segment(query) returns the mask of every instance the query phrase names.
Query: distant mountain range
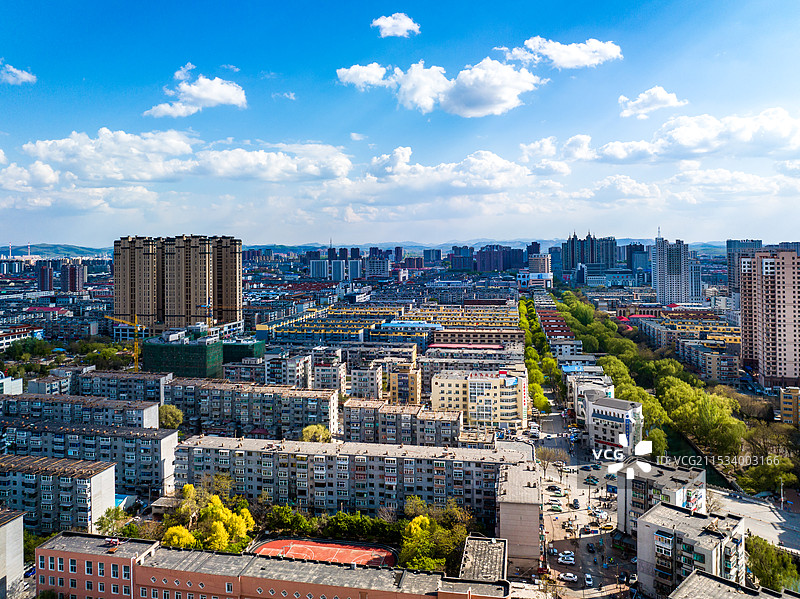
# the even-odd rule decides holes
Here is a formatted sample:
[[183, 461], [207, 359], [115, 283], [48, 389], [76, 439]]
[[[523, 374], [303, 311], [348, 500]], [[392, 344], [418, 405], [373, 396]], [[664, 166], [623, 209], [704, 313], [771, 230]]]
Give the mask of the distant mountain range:
[[[523, 239], [501, 240], [486, 238], [455, 240], [437, 244], [428, 244], [412, 241], [366, 243], [355, 246], [360, 248], [379, 247], [384, 250], [400, 246], [407, 252], [421, 253], [425, 249], [441, 249], [444, 253], [453, 246], [471, 246], [477, 249], [485, 245], [495, 244], [524, 249], [533, 240]], [[64, 244], [31, 244], [30, 253], [45, 258], [110, 256], [113, 251], [112, 247], [97, 248]], [[328, 248], [327, 244], [315, 243], [294, 245], [268, 244], [244, 245], [244, 249], [271, 249], [277, 252], [293, 252], [300, 253], [311, 250]], [[702, 254], [725, 255], [725, 241], [708, 241], [704, 242], [690, 243], [690, 248]], [[617, 238], [618, 245], [625, 245], [632, 243], [653, 244], [655, 240], [648, 238]], [[544, 252], [550, 247], [560, 245], [565, 239], [557, 238], [553, 239], [536, 239]], [[11, 247], [13, 257], [20, 257], [28, 254], [28, 245]], [[6, 257], [8, 253], [7, 247], [0, 246], [0, 256]], [[334, 247], [351, 247], [351, 244], [335, 244]]]

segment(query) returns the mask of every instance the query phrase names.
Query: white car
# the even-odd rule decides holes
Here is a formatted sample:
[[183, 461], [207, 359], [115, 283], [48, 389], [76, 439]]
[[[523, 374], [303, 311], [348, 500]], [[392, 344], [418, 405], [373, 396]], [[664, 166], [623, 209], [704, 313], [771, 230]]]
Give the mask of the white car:
[[574, 552], [569, 550], [568, 550], [561, 552], [559, 555], [559, 557], [573, 557], [574, 559]]
[[585, 576], [585, 584], [588, 588], [593, 586], [593, 579], [591, 575], [592, 574], [586, 573]]
[[558, 578], [563, 581], [570, 582], [577, 582], [578, 578], [578, 576], [572, 573], [566, 572], [568, 573], [563, 573], [559, 574]]
[[558, 561], [559, 564], [564, 565], [574, 565], [575, 561], [574, 557], [570, 556], [566, 556], [568, 557], [559, 557], [557, 561]]

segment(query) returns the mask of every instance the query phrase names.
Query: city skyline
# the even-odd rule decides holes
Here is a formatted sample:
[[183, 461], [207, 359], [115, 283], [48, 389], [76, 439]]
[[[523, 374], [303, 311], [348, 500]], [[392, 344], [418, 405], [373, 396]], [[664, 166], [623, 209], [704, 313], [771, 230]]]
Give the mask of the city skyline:
[[800, 82], [782, 73], [780, 62], [800, 50], [793, 28], [800, 7], [786, 2], [730, 3], [724, 12], [686, 2], [644, 3], [614, 11], [585, 2], [569, 6], [512, 2], [463, 10], [461, 5], [413, 3], [230, 8], [223, 14], [207, 3], [192, 11], [146, 3], [129, 12], [89, 2], [82, 12], [48, 5], [45, 19], [39, 2], [5, 4], [0, 32], [0, 243], [19, 245], [47, 240], [102, 247], [121, 235], [228, 234], [245, 239], [249, 245], [324, 243], [334, 231], [335, 245], [409, 239], [439, 244], [454, 239], [554, 239], [576, 230], [638, 238], [661, 227], [664, 238], [703, 241], [736, 238], [791, 239], [800, 210], [792, 200], [800, 191]]

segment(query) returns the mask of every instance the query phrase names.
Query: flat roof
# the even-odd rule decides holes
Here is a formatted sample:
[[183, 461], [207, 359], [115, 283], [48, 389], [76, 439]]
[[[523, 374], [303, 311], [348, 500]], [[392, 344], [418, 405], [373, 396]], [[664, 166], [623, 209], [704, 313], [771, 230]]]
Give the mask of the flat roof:
[[743, 522], [743, 517], [732, 514], [701, 514], [688, 509], [661, 502], [651, 508], [637, 519], [639, 534], [643, 534], [643, 525], [649, 524], [668, 533], [673, 533], [677, 530], [691, 538], [695, 545], [699, 545], [706, 548], [712, 548], [718, 545], [720, 541], [734, 534], [734, 529]]
[[522, 452], [512, 450], [428, 447], [424, 446], [363, 443], [348, 442], [340, 443], [326, 443], [219, 437], [199, 435], [185, 440], [179, 447], [252, 451], [260, 451], [271, 450], [276, 452], [315, 455], [351, 455], [382, 456], [400, 458], [439, 459], [446, 458], [458, 460], [478, 462], [484, 461], [495, 462], [518, 463], [526, 461]]
[[0, 508], [0, 528], [18, 518], [23, 518], [26, 512], [8, 509]]
[[[73, 553], [81, 553], [93, 555], [108, 555], [110, 547], [103, 536], [66, 531], [59, 534], [43, 543], [39, 548], [54, 551], [61, 551]], [[157, 541], [138, 539], [120, 538], [121, 543], [113, 554], [114, 558], [137, 558], [158, 545]]]
[[507, 541], [503, 539], [470, 536], [466, 540], [459, 575], [462, 579], [491, 582], [505, 579], [506, 575], [507, 551]]
[[28, 474], [39, 474], [65, 476], [82, 478], [88, 476], [93, 476], [115, 466], [114, 463], [107, 462], [30, 456], [0, 455], [0, 472], [18, 472]]
[[498, 487], [497, 502], [529, 504], [540, 502], [541, 490], [537, 487], [540, 483], [540, 477], [535, 463], [527, 462], [519, 462], [514, 465], [510, 465], [502, 469], [498, 478]]
[[777, 599], [782, 597], [796, 599], [800, 598], [800, 593], [788, 589], [777, 591], [763, 587], [756, 589], [738, 585], [733, 581], [707, 573], [707, 572], [695, 569], [689, 575], [670, 595], [670, 599], [739, 599], [743, 596], [762, 599]]
[[162, 373], [143, 372], [117, 371], [108, 371], [92, 370], [79, 375], [80, 377], [99, 378], [133, 379], [157, 380], [162, 378], [171, 376], [173, 374], [168, 372]]
[[378, 409], [386, 405], [386, 400], [370, 400], [364, 399], [352, 398], [347, 400], [344, 404], [344, 408], [361, 408]]
[[90, 424], [70, 424], [55, 420], [39, 420], [20, 417], [0, 417], [0, 429], [14, 428], [34, 432], [44, 432], [60, 434], [94, 435], [112, 437], [120, 437], [129, 439], [160, 440], [173, 435], [178, 436], [178, 431], [174, 429], [163, 429], [117, 426], [109, 426]]
[[320, 389], [298, 389], [288, 385], [264, 385], [248, 382], [232, 382], [222, 379], [184, 378], [175, 378], [165, 383], [165, 388], [178, 387], [193, 387], [203, 389], [215, 389], [223, 391], [238, 391], [244, 393], [260, 393], [264, 394], [277, 393], [288, 396], [301, 397], [322, 397], [327, 398], [334, 394], [336, 390]]
[[6, 395], [0, 394], [0, 402], [5, 401], [36, 401], [48, 403], [61, 403], [80, 404], [89, 407], [93, 407], [110, 408], [122, 410], [129, 409], [145, 409], [158, 406], [158, 402], [134, 400], [130, 401], [126, 400], [116, 400], [103, 397], [93, 396], [60, 395], [42, 394], [24, 393], [17, 395]]
[[[645, 472], [640, 468], [635, 468], [635, 478], [647, 480], [651, 482], [658, 483], [665, 487], [685, 486], [703, 475], [705, 471], [703, 469], [694, 467], [690, 468], [668, 466], [645, 460], [637, 456], [631, 456], [625, 460], [626, 466], [635, 466], [636, 462], [649, 464], [650, 468], [649, 472]], [[701, 484], [697, 482], [693, 484]]]
[[642, 406], [642, 403], [636, 402], [626, 401], [614, 398], [602, 397], [602, 398], [590, 401], [594, 406], [624, 411], [632, 410]]

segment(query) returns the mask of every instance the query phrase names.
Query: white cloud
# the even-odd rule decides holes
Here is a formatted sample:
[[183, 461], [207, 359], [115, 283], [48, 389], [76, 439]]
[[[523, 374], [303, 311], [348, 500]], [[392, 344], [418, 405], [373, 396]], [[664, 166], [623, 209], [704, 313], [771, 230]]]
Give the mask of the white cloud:
[[240, 68], [234, 65], [230, 64], [224, 64], [220, 67], [233, 71], [231, 72], [239, 72]]
[[350, 132], [350, 137], [352, 141], [362, 141], [368, 138], [366, 135], [354, 132]]
[[624, 197], [632, 197], [651, 198], [660, 196], [660, 189], [655, 185], [640, 182], [626, 175], [611, 175], [595, 183], [594, 190], [610, 190]]
[[526, 163], [539, 158], [549, 158], [555, 156], [557, 152], [556, 143], [556, 139], [553, 135], [528, 144], [519, 144], [522, 151], [521, 161]]
[[502, 114], [522, 104], [519, 95], [547, 82], [523, 68], [519, 69], [486, 57], [475, 66], [468, 66], [459, 72], [453, 80], [447, 78], [444, 68], [439, 66], [425, 67], [423, 60], [413, 64], [405, 71], [397, 67], [387, 78], [385, 68], [376, 63], [365, 66], [357, 65], [336, 70], [340, 82], [353, 84], [361, 91], [372, 85], [393, 88], [400, 104], [409, 109], [417, 109], [425, 115], [439, 106], [447, 112], [468, 118]]
[[780, 172], [790, 176], [800, 176], [800, 160], [791, 160], [783, 161], [776, 163], [776, 169]]
[[201, 151], [197, 153], [200, 171], [216, 176], [237, 179], [257, 179], [276, 182], [301, 179], [330, 178], [343, 177], [347, 175], [352, 165], [349, 159], [337, 148], [322, 144], [276, 144], [277, 151], [254, 150], [250, 151], [239, 148], [217, 151]]
[[382, 16], [376, 19], [371, 23], [371, 27], [378, 27], [382, 38], [393, 36], [394, 37], [408, 37], [412, 34], [420, 34], [420, 26], [404, 13], [395, 13], [390, 16]]
[[584, 42], [578, 43], [564, 44], [537, 36], [524, 41], [524, 45], [527, 49], [516, 48], [510, 52], [506, 51], [507, 59], [537, 63], [547, 58], [554, 67], [560, 69], [571, 69], [597, 66], [605, 62], [623, 58], [620, 47], [611, 41], [602, 42], [596, 39], [589, 39]]
[[376, 62], [366, 65], [354, 65], [348, 68], [343, 68], [337, 69], [337, 77], [342, 83], [354, 85], [358, 89], [362, 91], [369, 86], [391, 86], [393, 83], [384, 79], [387, 69]]
[[292, 101], [296, 100], [296, 97], [294, 92], [284, 92], [282, 93], [273, 93], [272, 96], [273, 99], [287, 99]]
[[19, 166], [15, 163], [11, 163], [8, 167], [0, 170], [0, 188], [12, 191], [30, 191], [34, 189], [51, 189], [59, 180], [59, 173], [53, 170], [51, 166], [38, 161], [36, 161], [27, 168]]
[[543, 159], [532, 166], [532, 170], [536, 173], [542, 175], [558, 175], [565, 176], [571, 174], [571, 170], [569, 166], [566, 162], [562, 161], [546, 159]]
[[623, 95], [619, 97], [618, 102], [622, 108], [620, 115], [622, 117], [636, 116], [637, 119], [647, 119], [649, 114], [654, 111], [663, 108], [671, 108], [683, 106], [689, 103], [687, 100], [679, 100], [676, 94], [668, 92], [661, 86], [655, 86], [639, 94], [635, 100], [631, 100]]
[[591, 139], [590, 135], [575, 135], [567, 140], [564, 144], [562, 149], [562, 153], [565, 159], [570, 160], [580, 160], [587, 161], [594, 160], [597, 156], [597, 152], [590, 147]]
[[7, 163], [7, 159], [2, 149], [0, 149], [0, 164], [5, 164]]
[[35, 83], [37, 79], [36, 75], [32, 74], [31, 72], [18, 69], [7, 63], [2, 66], [2, 59], [0, 59], [0, 82], [12, 85], [20, 85], [24, 83]]
[[651, 159], [658, 151], [658, 147], [650, 142], [642, 141], [631, 141], [627, 142], [613, 141], [602, 146], [597, 152], [600, 158], [606, 161], [613, 162], [630, 162]]
[[196, 67], [189, 63], [174, 73], [174, 78], [179, 81], [176, 90], [165, 88], [165, 93], [170, 96], [178, 96], [176, 101], [159, 104], [144, 112], [145, 116], [162, 117], [185, 117], [199, 112], [204, 108], [222, 105], [231, 105], [246, 109], [247, 104], [244, 90], [235, 82], [224, 80], [218, 77], [210, 79], [201, 74], [194, 82], [189, 82], [191, 75], [190, 71]]

